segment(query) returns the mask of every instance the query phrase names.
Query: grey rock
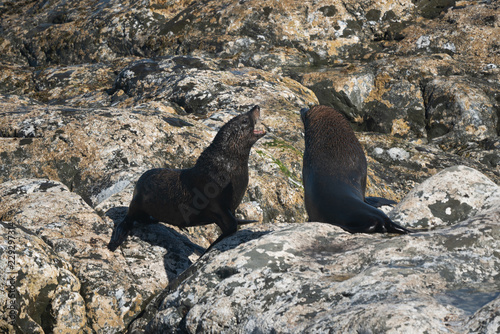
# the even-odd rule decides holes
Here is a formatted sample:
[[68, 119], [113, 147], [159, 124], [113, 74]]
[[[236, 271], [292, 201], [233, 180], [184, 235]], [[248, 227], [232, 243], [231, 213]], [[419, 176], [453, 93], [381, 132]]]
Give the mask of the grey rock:
[[[291, 79], [272, 75], [260, 70], [241, 68], [236, 72], [198, 69], [205, 60], [191, 57], [175, 57], [156, 61], [150, 60], [131, 65], [130, 69], [126, 69], [121, 73], [132, 73], [128, 79], [119, 76], [117, 87], [127, 88], [127, 93], [135, 97], [140, 103], [134, 104], [132, 96], [116, 102], [114, 107], [72, 107], [35, 105], [31, 107], [20, 106], [6, 98], [0, 99], [5, 115], [0, 123], [0, 131], [9, 137], [2, 141], [3, 152], [0, 158], [6, 169], [0, 171], [0, 178], [44, 176], [61, 180], [94, 206], [135, 181], [147, 169], [160, 167], [183, 168], [191, 166], [222, 124], [238, 112], [247, 111], [250, 106], [259, 104], [263, 113], [263, 124], [269, 134], [251, 158], [252, 173], [266, 179], [265, 183], [284, 189], [282, 195], [269, 187], [256, 190], [251, 187], [247, 201], [253, 201], [268, 209], [264, 218], [266, 222], [279, 216], [302, 220], [304, 209], [295, 205], [301, 201], [301, 195], [291, 188], [300, 188], [300, 164], [296, 161], [303, 143], [300, 133], [301, 127], [298, 112], [303, 105], [318, 103], [315, 96], [307, 89]], [[218, 97], [212, 103], [204, 102], [196, 110], [211, 117], [203, 119], [179, 115], [184, 109], [175, 103], [162, 103], [170, 79], [179, 81], [179, 92], [170, 92], [169, 99], [186, 99], [182, 92], [190, 92], [191, 96], [206, 94]], [[147, 71], [142, 81], [139, 69], [143, 63], [154, 64], [158, 71]], [[223, 87], [223, 92], [210, 92], [214, 87]], [[289, 202], [290, 206], [285, 210], [280, 210], [281, 204]], [[56, 85], [60, 91], [64, 81]], [[187, 97], [188, 104], [196, 103]], [[127, 107], [135, 107], [131, 112]], [[270, 201], [268, 195], [276, 199]]]
[[418, 11], [423, 17], [431, 19], [435, 18], [444, 13], [449, 8], [455, 5], [456, 1], [454, 0], [440, 0], [426, 1], [418, 0], [415, 1], [416, 5]]
[[[111, 61], [117, 58], [130, 55], [144, 57], [155, 55], [183, 54], [216, 56], [234, 64], [242, 63], [246, 65], [271, 68], [282, 65], [299, 65], [330, 61], [340, 55], [355, 58], [379, 48], [371, 39], [375, 36], [373, 30], [385, 32], [400, 31], [395, 24], [415, 19], [414, 6], [410, 1], [402, 1], [390, 6], [364, 1], [344, 6], [311, 3], [307, 7], [301, 2], [292, 2], [275, 6], [265, 2], [253, 3], [251, 7], [238, 0], [208, 3], [159, 2], [155, 0], [138, 2], [112, 0], [93, 7], [84, 6], [77, 0], [62, 2], [56, 1], [41, 7], [30, 3], [7, 3], [3, 9], [3, 14], [12, 24], [5, 26], [5, 53], [3, 59], [33, 66]], [[360, 40], [367, 47], [359, 47]], [[373, 24], [367, 24], [367, 16]]]
[[408, 226], [420, 228], [435, 228], [452, 225], [469, 217], [473, 217], [489, 210], [500, 208], [500, 187], [493, 182], [484, 175], [475, 170], [465, 166], [456, 166], [445, 169], [411, 190], [389, 215], [392, 220], [405, 222]]
[[[257, 232], [249, 230], [242, 231], [223, 242], [199, 260], [193, 274], [156, 303], [158, 310], [144, 329], [146, 333], [165, 332], [275, 332], [285, 333], [308, 332], [414, 332], [445, 333], [464, 332], [465, 324], [477, 319], [476, 311], [498, 296], [498, 282], [495, 277], [500, 265], [500, 258], [495, 250], [499, 248], [498, 222], [500, 211], [496, 210], [440, 230], [398, 237], [388, 237], [381, 235], [347, 234], [337, 227], [318, 223], [295, 224], [275, 229], [250, 241]], [[490, 323], [494, 324], [494, 316], [488, 315]]]
[[[72, 264], [58, 256], [42, 239], [22, 226], [12, 222], [2, 221], [0, 225], [1, 253], [0, 267], [2, 284], [6, 287], [0, 291], [2, 319], [0, 323], [0, 327], [3, 333], [41, 333], [54, 332], [77, 333], [89, 332], [87, 313], [84, 299], [81, 293], [81, 283], [74, 273]], [[48, 181], [41, 185], [49, 186]]]
[[[383, 196], [400, 201], [407, 195], [409, 191], [433, 175], [447, 168], [459, 165], [464, 165], [477, 170], [485, 175], [496, 184], [500, 183], [498, 176], [498, 165], [491, 166], [481, 163], [487, 156], [496, 157], [497, 150], [485, 151], [481, 150], [473, 151], [466, 151], [462, 154], [454, 154], [443, 151], [440, 147], [432, 144], [426, 144], [419, 140], [411, 141], [405, 140], [392, 136], [385, 136], [374, 133], [357, 133], [358, 137], [364, 148], [368, 158], [368, 196]], [[372, 191], [380, 195], [372, 195]]]
[[461, 151], [478, 147], [484, 149], [485, 143], [497, 141], [498, 135], [498, 124], [497, 97], [500, 86], [485, 78], [472, 78], [466, 75], [460, 64], [447, 55], [414, 56], [398, 59], [372, 61], [368, 64], [355, 62], [336, 68], [325, 67], [319, 71], [292, 73], [288, 74], [315, 92], [321, 104], [332, 106], [346, 115], [357, 130], [385, 133], [411, 140], [419, 139], [432, 141], [448, 151]]
[[[136, 228], [128, 241], [112, 257], [96, 245], [106, 244], [114, 224], [123, 218], [136, 180], [147, 169], [159, 167], [185, 168], [191, 166], [225, 120], [259, 103], [268, 135], [250, 156], [250, 185], [237, 213], [240, 218], [258, 219], [260, 223], [236, 235], [232, 251], [244, 240], [276, 234], [277, 240], [295, 229], [317, 251], [296, 255], [288, 248], [278, 264], [267, 250], [258, 253], [253, 264], [241, 264], [242, 272], [233, 274], [234, 262], [214, 263], [214, 276], [204, 282], [227, 281], [253, 299], [234, 302], [247, 309], [220, 307], [229, 312], [211, 324], [223, 332], [233, 312], [239, 325], [245, 319], [244, 331], [254, 328], [265, 331], [275, 328], [270, 315], [278, 307], [276, 322], [285, 332], [295, 324], [284, 310], [309, 310], [298, 328], [313, 332], [332, 330], [365, 332], [440, 331], [498, 332], [498, 263], [497, 226], [488, 227], [495, 217], [496, 187], [500, 182], [500, 157], [498, 15], [500, 8], [494, 1], [345, 1], [341, 4], [309, 1], [278, 2], [229, 0], [206, 2], [149, 0], [141, 1], [119, 0], [99, 1], [92, 5], [79, 0], [25, 1], [0, 1], [0, 202], [0, 219], [14, 226], [21, 245], [33, 245], [32, 250], [18, 249], [21, 298], [23, 314], [17, 330], [28, 333], [73, 328], [78, 332], [116, 333], [123, 330], [149, 304], [135, 328], [141, 332], [158, 311], [156, 305], [169, 296], [168, 291], [157, 294], [186, 268], [190, 268], [173, 286], [191, 273], [201, 281], [205, 261], [195, 261], [219, 233], [212, 225], [181, 231], [162, 224]], [[369, 163], [367, 195], [402, 200], [411, 189], [446, 168], [459, 165], [474, 168], [484, 177], [461, 166], [456, 174], [446, 172], [459, 188], [443, 183], [451, 191], [441, 199], [442, 187], [428, 185], [430, 202], [413, 194], [395, 210], [402, 224], [416, 228], [425, 225], [420, 218], [433, 220], [432, 231], [398, 239], [381, 236], [348, 235], [328, 225], [313, 228], [326, 236], [317, 243], [307, 225], [290, 225], [288, 233], [273, 224], [305, 221], [301, 182], [303, 135], [298, 110], [316, 102], [334, 105], [350, 119], [366, 152]], [[218, 313], [200, 298], [195, 306], [186, 301], [178, 310], [190, 310], [179, 328], [195, 330], [202, 314]], [[300, 260], [305, 278], [333, 272], [335, 280], [299, 285]], [[333, 263], [347, 257], [355, 266], [342, 265], [339, 276]], [[264, 287], [279, 293], [265, 297], [253, 288]], [[337, 238], [339, 253], [330, 250], [331, 236]], [[424, 204], [422, 211], [409, 209], [410, 202]], [[0, 318], [0, 331], [15, 331]], [[205, 256], [214, 260], [219, 248]], [[1, 261], [9, 259], [1, 247]], [[356, 246], [368, 244], [366, 253]], [[225, 294], [233, 291], [221, 284]], [[457, 200], [443, 203], [446, 196]]]
[[498, 333], [500, 330], [500, 297], [497, 298], [484, 306], [475, 313], [468, 321], [467, 326], [472, 333]]
[[[273, 129], [275, 133], [287, 138], [297, 139], [297, 133], [300, 129], [299, 124], [293, 122], [289, 114], [291, 110], [300, 110], [301, 107], [318, 103], [316, 96], [310, 91], [296, 82], [279, 74], [275, 74], [252, 68], [244, 67], [230, 68], [222, 70], [217, 62], [204, 58], [182, 56], [151, 59], [145, 59], [131, 63], [119, 73], [114, 86], [115, 93], [121, 91], [133, 100], [142, 104], [150, 104], [154, 101], [168, 101], [177, 106], [177, 112], [191, 114], [205, 118], [202, 122], [216, 129], [232, 117], [231, 113], [245, 111], [257, 104], [267, 108], [264, 112], [263, 123]], [[286, 116], [290, 126], [276, 126], [277, 122], [282, 122]], [[126, 100], [122, 103], [113, 103], [117, 107], [126, 107], [130, 102]]]
[[[497, 250], [499, 246], [500, 188], [483, 175], [470, 168], [459, 166], [447, 169], [424, 182], [415, 192], [431, 188], [431, 194], [446, 194], [445, 197], [466, 199], [480, 197], [475, 203], [478, 207], [464, 215], [455, 216], [434, 230], [401, 236], [349, 234], [337, 227], [319, 223], [289, 224], [275, 225], [264, 231], [253, 228], [242, 230], [217, 245], [148, 305], [144, 316], [136, 320], [130, 328], [130, 333], [180, 332], [275, 332], [285, 333], [308, 332], [312, 333], [333, 332], [418, 332], [439, 333], [474, 332], [494, 333], [498, 327], [497, 314], [500, 260]], [[416, 212], [423, 209], [422, 202], [409, 195], [393, 212], [403, 212], [404, 208]], [[402, 221], [411, 221], [407, 216]], [[456, 180], [461, 177], [460, 186]]]
[[[250, 8], [245, 1], [227, 0], [212, 3], [164, 2], [152, 0], [138, 2], [112, 0], [93, 7], [84, 6], [77, 0], [51, 2], [42, 7], [29, 2], [5, 1], [1, 9], [6, 23], [1, 33], [4, 51], [0, 57], [6, 63], [35, 66], [61, 64], [68, 65], [97, 62], [111, 62], [121, 57], [131, 56], [145, 58], [178, 54], [219, 58], [234, 67], [239, 64], [267, 69], [328, 64], [342, 64], [348, 61], [372, 60], [394, 55], [401, 56], [420, 54], [452, 54], [471, 70], [482, 70], [485, 64], [498, 63], [495, 51], [495, 14], [499, 10], [495, 3], [462, 1], [459, 6], [454, 6], [455, 0], [414, 1], [408, 0], [391, 3], [364, 1], [342, 4], [293, 1], [277, 5], [258, 0]], [[421, 36], [427, 36], [424, 44]], [[470, 43], [477, 40], [482, 43]]]
[[[115, 333], [124, 330], [129, 322], [140, 313], [149, 299], [196, 260], [203, 249], [172, 230], [157, 227], [139, 235], [150, 237], [146, 247], [129, 247], [124, 252], [111, 253], [105, 248], [111, 234], [113, 221], [102, 218], [77, 195], [71, 192], [62, 183], [45, 179], [21, 179], [0, 184], [0, 217], [7, 223], [2, 223], [2, 230], [14, 227], [16, 264], [12, 270], [5, 271], [16, 277], [15, 286], [19, 294], [16, 301], [20, 318], [16, 323], [21, 331], [27, 333], [36, 332], [40, 333], [73, 328], [75, 332]], [[7, 268], [7, 249], [2, 247], [2, 270]], [[5, 242], [9, 234], [2, 234]]]
[[495, 102], [489, 95], [488, 89], [479, 83], [475, 83], [466, 78], [436, 78], [425, 86], [424, 95], [426, 106], [428, 138], [452, 148], [466, 146], [470, 146], [472, 142], [479, 143], [491, 139], [498, 137], [497, 128], [499, 121], [495, 108]]

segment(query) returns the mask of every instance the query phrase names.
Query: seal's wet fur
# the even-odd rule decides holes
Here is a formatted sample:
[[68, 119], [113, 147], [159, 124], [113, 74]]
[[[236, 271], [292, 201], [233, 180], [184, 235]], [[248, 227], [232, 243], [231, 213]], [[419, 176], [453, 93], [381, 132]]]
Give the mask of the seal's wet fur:
[[133, 226], [134, 221], [139, 223], [164, 222], [182, 228], [215, 223], [222, 229], [222, 234], [212, 245], [229, 235], [236, 232], [238, 223], [250, 222], [235, 219], [235, 210], [243, 198], [248, 182], [248, 162], [250, 150], [256, 141], [265, 135], [264, 131], [255, 130], [255, 126], [260, 114], [260, 108], [256, 105], [249, 112], [236, 116], [225, 124], [219, 131], [211, 143], [201, 154], [193, 168], [180, 170], [166, 169], [153, 169], [146, 172], [139, 178], [125, 219], [116, 226], [111, 237], [108, 247], [112, 252], [125, 240]]
[[305, 194], [305, 205], [310, 221], [324, 222], [339, 226], [345, 230], [354, 233], [362, 232], [367, 233], [384, 232], [404, 234], [410, 231], [395, 223], [374, 205], [389, 204], [394, 202], [381, 198], [365, 198], [367, 174], [367, 161], [362, 147], [346, 119], [334, 109], [326, 106], [316, 106], [310, 109], [302, 109], [301, 114], [305, 129], [305, 150], [303, 158], [303, 179]]

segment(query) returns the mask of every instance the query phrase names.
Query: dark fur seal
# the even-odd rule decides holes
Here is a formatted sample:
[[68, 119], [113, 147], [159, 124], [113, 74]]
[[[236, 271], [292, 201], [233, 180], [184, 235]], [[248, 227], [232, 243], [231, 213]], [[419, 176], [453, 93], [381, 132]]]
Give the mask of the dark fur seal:
[[133, 226], [133, 222], [148, 223], [160, 221], [182, 228], [216, 223], [222, 229], [222, 234], [212, 245], [229, 235], [237, 231], [237, 224], [252, 222], [235, 219], [235, 211], [242, 199], [248, 184], [248, 162], [250, 150], [254, 143], [265, 135], [265, 131], [255, 129], [256, 122], [260, 116], [260, 108], [256, 105], [249, 112], [235, 117], [226, 123], [219, 131], [209, 146], [201, 154], [193, 168], [180, 170], [164, 169], [153, 169], [146, 172], [139, 178], [125, 219], [117, 225], [111, 237], [108, 247], [112, 252], [125, 240]]
[[411, 232], [393, 222], [381, 211], [373, 206], [389, 204], [394, 202], [381, 198], [365, 198], [367, 171], [367, 161], [362, 147], [346, 119], [334, 109], [326, 106], [316, 106], [310, 109], [300, 110], [305, 129], [305, 150], [303, 160], [303, 180], [305, 192], [305, 205], [310, 221], [322, 222], [336, 225], [351, 233], [367, 233], [384, 232], [404, 234]]

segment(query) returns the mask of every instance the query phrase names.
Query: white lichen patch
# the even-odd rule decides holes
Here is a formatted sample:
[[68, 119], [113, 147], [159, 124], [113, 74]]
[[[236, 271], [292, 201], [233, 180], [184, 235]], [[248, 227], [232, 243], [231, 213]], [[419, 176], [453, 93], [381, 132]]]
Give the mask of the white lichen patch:
[[387, 150], [387, 152], [389, 156], [392, 160], [400, 161], [404, 161], [409, 159], [410, 157], [410, 153], [405, 150], [400, 148], [394, 147]]

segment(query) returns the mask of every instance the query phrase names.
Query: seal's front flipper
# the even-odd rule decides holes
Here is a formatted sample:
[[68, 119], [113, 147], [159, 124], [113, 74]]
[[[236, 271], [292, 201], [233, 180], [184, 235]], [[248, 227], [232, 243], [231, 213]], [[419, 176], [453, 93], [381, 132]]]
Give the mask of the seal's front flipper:
[[227, 237], [233, 234], [237, 231], [238, 221], [230, 211], [226, 209], [219, 208], [214, 212], [216, 223], [222, 231], [222, 234], [209, 246], [205, 252], [206, 253], [214, 246], [222, 240]]
[[107, 246], [108, 249], [113, 252], [125, 241], [131, 230], [133, 225], [133, 220], [130, 220], [128, 216], [125, 219], [116, 226], [112, 234], [110, 241]]
[[379, 207], [388, 205], [392, 206], [398, 203], [395, 201], [380, 197], [365, 197], [365, 203], [377, 208]]

